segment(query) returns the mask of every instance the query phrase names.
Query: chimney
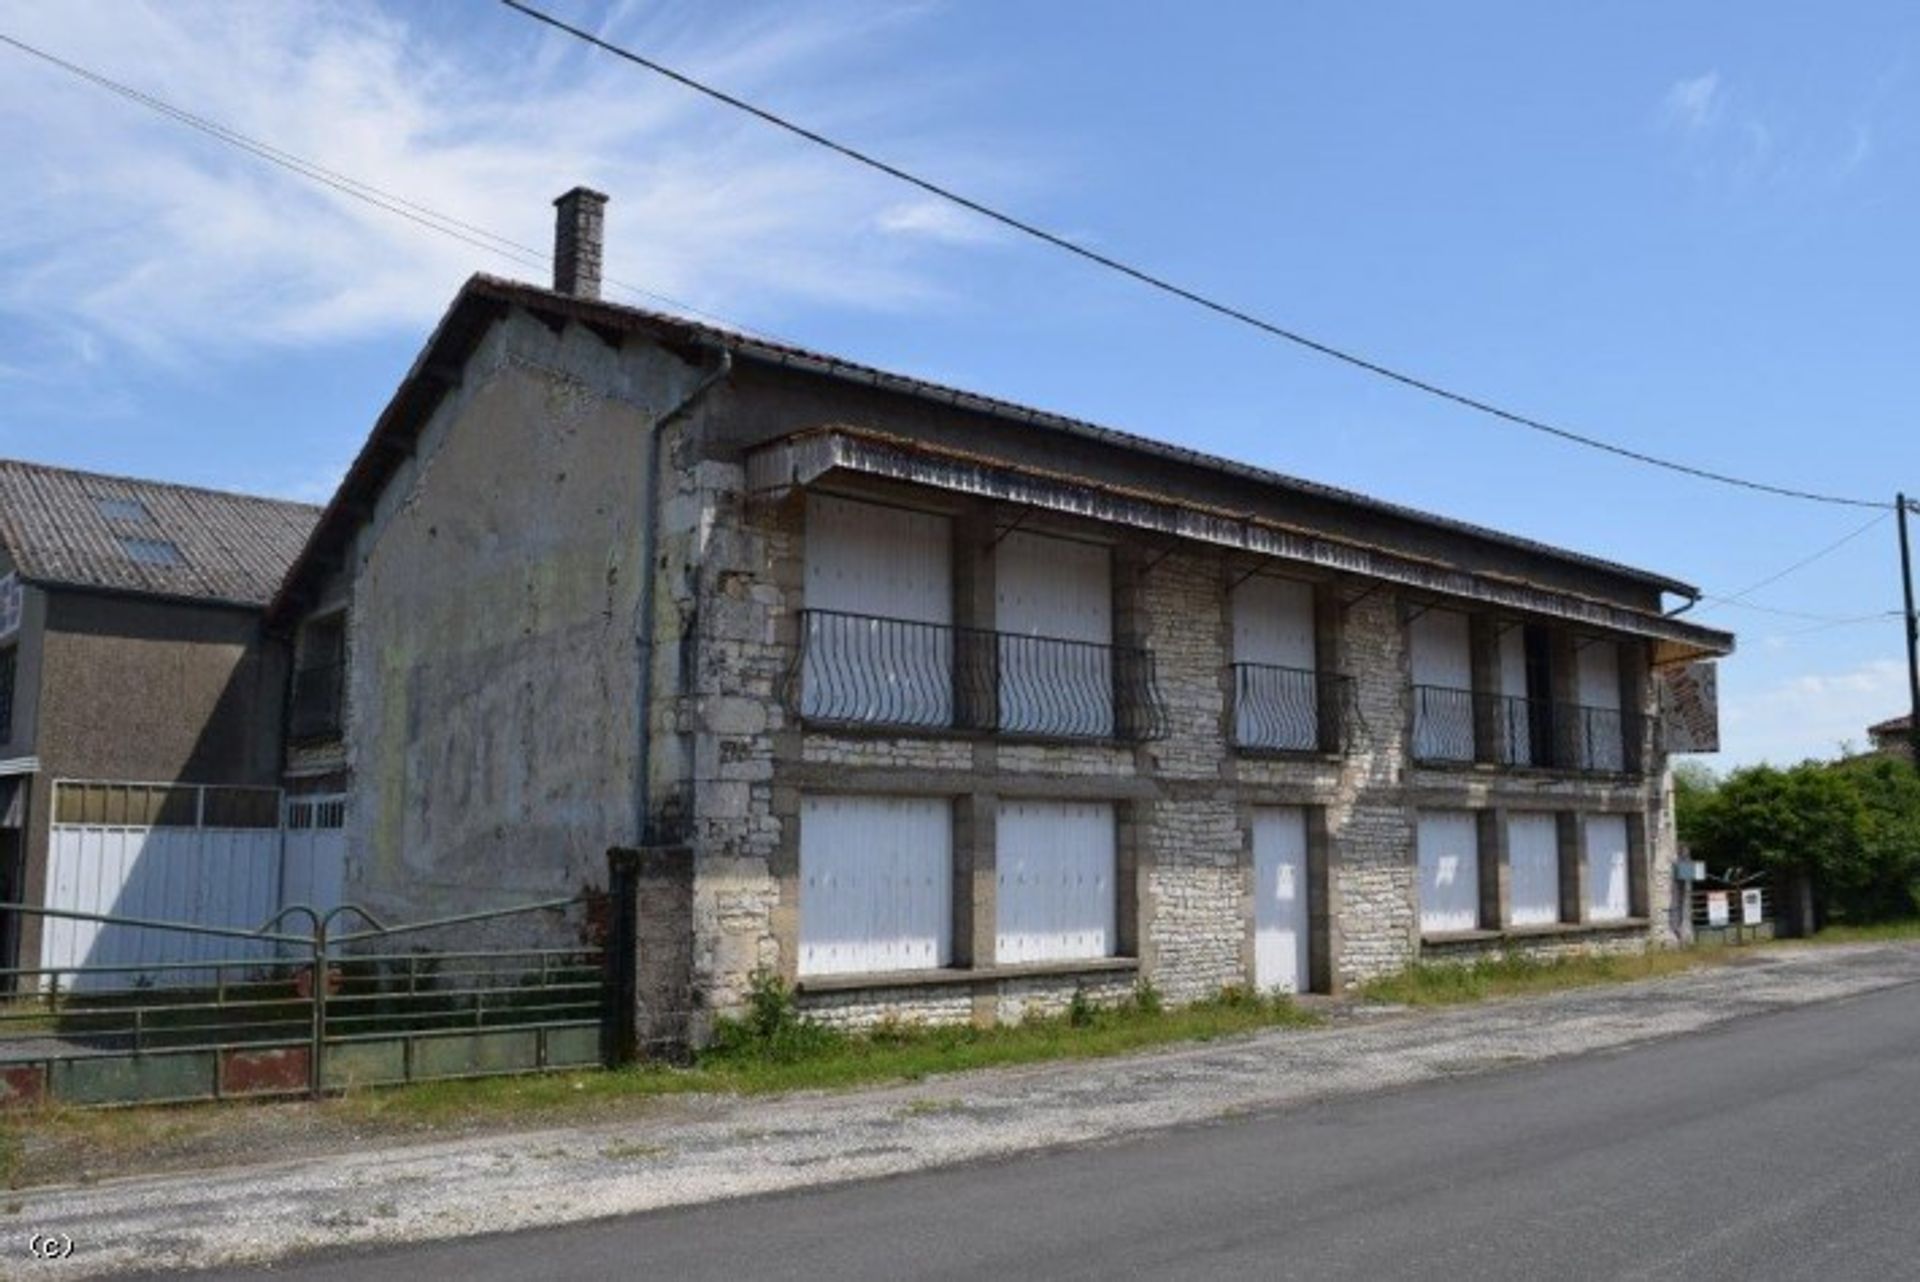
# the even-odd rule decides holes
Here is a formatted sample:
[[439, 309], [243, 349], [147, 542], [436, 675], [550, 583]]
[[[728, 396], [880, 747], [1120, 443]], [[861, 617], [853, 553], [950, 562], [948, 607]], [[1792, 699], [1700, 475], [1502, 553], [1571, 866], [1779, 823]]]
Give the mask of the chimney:
[[608, 196], [585, 187], [575, 187], [554, 201], [557, 210], [553, 262], [555, 292], [595, 301], [600, 297], [604, 212]]

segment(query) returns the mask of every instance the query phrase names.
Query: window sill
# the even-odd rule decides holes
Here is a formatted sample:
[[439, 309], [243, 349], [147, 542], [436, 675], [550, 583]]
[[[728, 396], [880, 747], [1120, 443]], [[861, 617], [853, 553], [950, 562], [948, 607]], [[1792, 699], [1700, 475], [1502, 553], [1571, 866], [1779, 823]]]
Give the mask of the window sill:
[[803, 977], [795, 985], [796, 994], [811, 995], [885, 989], [956, 986], [1035, 978], [1068, 978], [1084, 975], [1128, 974], [1138, 971], [1139, 959], [1130, 957], [1112, 957], [1053, 962], [1024, 963], [973, 969], [955, 968]]
[[799, 725], [804, 734], [848, 736], [867, 739], [909, 739], [972, 742], [988, 741], [1006, 744], [1063, 747], [1085, 747], [1130, 750], [1155, 740], [1122, 738], [1109, 736], [1028, 733], [955, 727], [898, 725], [875, 722], [851, 722], [801, 719]]
[[1330, 751], [1314, 749], [1293, 749], [1234, 744], [1231, 751], [1238, 757], [1250, 760], [1269, 761], [1285, 761], [1321, 764], [1341, 764], [1347, 759], [1348, 753], [1344, 751]]
[[1651, 920], [1647, 918], [1626, 918], [1609, 921], [1580, 923], [1558, 923], [1460, 931], [1422, 933], [1421, 940], [1422, 945], [1440, 945], [1547, 939], [1558, 937], [1583, 937], [1616, 933], [1644, 933], [1651, 927]]
[[1410, 762], [1416, 768], [1450, 773], [1473, 774], [1567, 782], [1643, 784], [1648, 777], [1645, 772], [1590, 770], [1443, 759], [1426, 759], [1415, 757]]

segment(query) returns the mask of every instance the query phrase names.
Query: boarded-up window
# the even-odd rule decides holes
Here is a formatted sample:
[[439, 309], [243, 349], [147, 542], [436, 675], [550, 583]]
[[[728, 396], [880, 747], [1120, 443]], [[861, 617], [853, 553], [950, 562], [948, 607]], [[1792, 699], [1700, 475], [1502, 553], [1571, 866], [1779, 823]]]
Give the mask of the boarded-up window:
[[1626, 817], [1617, 815], [1593, 815], [1585, 818], [1587, 916], [1589, 921], [1600, 922], [1625, 920], [1631, 915], [1629, 830]]
[[808, 796], [802, 799], [800, 826], [799, 974], [806, 975], [889, 972], [938, 968], [951, 961], [952, 926], [951, 804], [942, 798]]
[[1623, 722], [1621, 714], [1620, 648], [1612, 641], [1586, 640], [1580, 643], [1576, 655], [1576, 669], [1580, 707], [1577, 716], [1577, 757], [1580, 768], [1608, 772], [1620, 772], [1625, 764]]
[[1417, 760], [1471, 761], [1475, 754], [1474, 716], [1471, 655], [1468, 617], [1460, 612], [1428, 608], [1414, 618], [1409, 629], [1414, 708], [1413, 751]]
[[1515, 814], [1508, 819], [1508, 853], [1510, 869], [1511, 923], [1516, 926], [1547, 925], [1560, 921], [1559, 828], [1557, 817], [1551, 814]]
[[1418, 897], [1420, 926], [1423, 935], [1473, 930], [1480, 926], [1478, 825], [1475, 814], [1462, 811], [1422, 811], [1417, 818]]
[[1003, 964], [1100, 958], [1114, 954], [1116, 947], [1116, 818], [1111, 803], [1007, 801], [999, 807], [996, 837], [997, 888], [996, 961]]
[[1237, 742], [1243, 746], [1287, 750], [1311, 750], [1320, 746], [1320, 687], [1316, 669], [1314, 596], [1312, 584], [1255, 574], [1234, 589], [1232, 605], [1235, 676], [1235, 729]]
[[998, 647], [1000, 729], [1016, 733], [1043, 733], [1099, 737], [1113, 734], [1112, 605], [1110, 550], [1103, 546], [1015, 531], [1004, 538], [996, 551], [996, 620]]
[[950, 525], [947, 517], [814, 494], [808, 498], [806, 537], [806, 629], [802, 691], [802, 714], [817, 719], [942, 727], [952, 722], [953, 656]]

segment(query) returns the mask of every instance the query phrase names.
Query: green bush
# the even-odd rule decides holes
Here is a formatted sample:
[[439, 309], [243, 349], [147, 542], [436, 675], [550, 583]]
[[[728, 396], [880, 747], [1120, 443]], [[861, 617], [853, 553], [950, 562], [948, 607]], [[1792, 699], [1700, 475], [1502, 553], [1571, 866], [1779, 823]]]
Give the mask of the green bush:
[[1920, 904], [1920, 776], [1907, 764], [1887, 758], [1858, 758], [1833, 764], [1809, 762], [1785, 770], [1766, 765], [1737, 770], [1719, 783], [1698, 771], [1675, 772], [1675, 808], [1680, 839], [1715, 871], [1757, 870], [1792, 879], [1807, 877], [1822, 912], [1855, 924], [1913, 916]]
[[711, 1045], [701, 1058], [721, 1062], [793, 1063], [840, 1047], [846, 1040], [842, 1033], [805, 1016], [799, 1009], [790, 988], [775, 974], [762, 968], [751, 975], [746, 1014], [742, 1018], [718, 1020]]

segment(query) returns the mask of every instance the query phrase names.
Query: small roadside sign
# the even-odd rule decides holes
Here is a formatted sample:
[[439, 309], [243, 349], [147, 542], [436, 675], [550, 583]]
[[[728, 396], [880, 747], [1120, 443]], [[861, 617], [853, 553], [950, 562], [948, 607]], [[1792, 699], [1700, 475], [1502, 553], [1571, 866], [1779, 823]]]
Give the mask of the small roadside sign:
[[1763, 919], [1763, 898], [1761, 890], [1757, 888], [1748, 888], [1741, 891], [1741, 905], [1742, 923], [1750, 925], [1759, 924]]
[[1725, 891], [1709, 891], [1706, 896], [1708, 923], [1711, 927], [1726, 927], [1730, 921], [1730, 912], [1729, 893]]

